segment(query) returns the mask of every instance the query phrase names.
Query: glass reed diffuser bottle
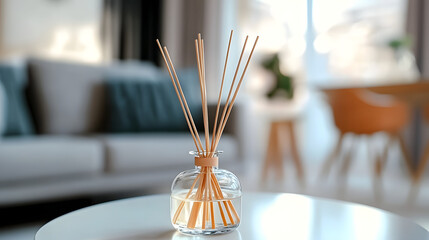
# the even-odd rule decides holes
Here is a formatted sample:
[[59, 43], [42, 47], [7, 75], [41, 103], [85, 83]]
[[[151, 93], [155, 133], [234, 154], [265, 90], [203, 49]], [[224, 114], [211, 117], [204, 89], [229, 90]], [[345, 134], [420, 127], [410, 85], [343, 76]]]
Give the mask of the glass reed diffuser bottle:
[[238, 83], [236, 84], [237, 75], [248, 38], [246, 38], [228, 94], [222, 113], [220, 112], [221, 100], [226, 68], [233, 31], [231, 31], [218, 99], [213, 129], [211, 137], [209, 131], [206, 81], [205, 77], [204, 44], [200, 33], [195, 41], [195, 46], [198, 69], [204, 126], [204, 144], [201, 140], [172, 62], [166, 47], [163, 48], [157, 39], [157, 42], [172, 82], [196, 148], [196, 152], [191, 152], [195, 161], [195, 169], [182, 172], [175, 179], [172, 185], [171, 203], [170, 207], [172, 224], [179, 231], [189, 234], [202, 234], [209, 235], [229, 232], [239, 227], [241, 212], [241, 188], [238, 178], [229, 171], [218, 169], [218, 153], [216, 150], [235, 101], [254, 50], [259, 37], [256, 39]]
[[206, 157], [201, 153], [193, 151], [189, 153], [195, 157], [195, 169], [185, 171], [178, 174], [173, 182], [171, 189], [171, 205], [170, 207], [171, 221], [174, 227], [181, 232], [189, 234], [204, 234], [206, 235], [224, 233], [230, 232], [238, 227], [240, 223], [241, 213], [241, 186], [237, 177], [232, 173], [226, 170], [218, 169], [218, 154], [221, 152], [215, 152]]

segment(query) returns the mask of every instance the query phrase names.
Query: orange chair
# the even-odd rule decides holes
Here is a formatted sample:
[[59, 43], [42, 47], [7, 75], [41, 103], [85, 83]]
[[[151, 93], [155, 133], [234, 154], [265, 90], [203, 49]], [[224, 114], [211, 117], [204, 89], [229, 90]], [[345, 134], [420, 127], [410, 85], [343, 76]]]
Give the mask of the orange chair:
[[[399, 141], [400, 146], [408, 169], [413, 176], [411, 161], [409, 154], [405, 147], [404, 141], [399, 133], [409, 121], [409, 110], [406, 104], [392, 99], [388, 99], [388, 103], [381, 105], [379, 100], [373, 99], [380, 96], [362, 89], [331, 89], [324, 91], [328, 97], [328, 101], [332, 109], [333, 117], [336, 126], [340, 132], [339, 138], [335, 148], [326, 160], [322, 168], [321, 175], [322, 177], [327, 175], [333, 163], [339, 156], [344, 147], [344, 138], [347, 133], [354, 137], [361, 135], [370, 136], [378, 132], [384, 132], [388, 134], [389, 139], [380, 157], [377, 153], [375, 165], [375, 175], [380, 177], [386, 161], [389, 148], [395, 141]], [[349, 167], [352, 153], [354, 149], [354, 140], [352, 137], [352, 143], [345, 155], [342, 170], [343, 174], [346, 175]], [[372, 147], [368, 141], [368, 151]]]

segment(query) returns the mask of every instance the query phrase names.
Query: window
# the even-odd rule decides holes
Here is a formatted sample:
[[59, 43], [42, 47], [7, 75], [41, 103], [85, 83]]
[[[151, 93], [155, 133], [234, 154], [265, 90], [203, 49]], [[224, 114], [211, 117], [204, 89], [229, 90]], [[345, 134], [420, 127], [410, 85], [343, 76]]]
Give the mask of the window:
[[334, 79], [376, 79], [385, 76], [391, 68], [392, 52], [387, 45], [390, 40], [404, 35], [406, 6], [407, 0], [309, 0], [305, 1], [295, 0], [250, 0], [249, 9], [252, 13], [248, 15], [245, 25], [247, 27], [246, 32], [254, 32], [263, 36], [259, 49], [264, 53], [279, 52], [283, 62], [285, 70], [292, 73], [301, 68], [306, 74], [309, 83], [319, 83]]

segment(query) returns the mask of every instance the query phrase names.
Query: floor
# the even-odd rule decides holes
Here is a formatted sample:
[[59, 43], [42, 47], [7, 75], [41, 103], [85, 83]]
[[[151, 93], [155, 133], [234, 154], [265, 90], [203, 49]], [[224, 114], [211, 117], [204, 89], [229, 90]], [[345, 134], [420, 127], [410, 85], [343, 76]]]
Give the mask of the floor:
[[[244, 191], [256, 191], [283, 192], [303, 194], [319, 197], [353, 202], [367, 205], [383, 209], [387, 211], [395, 213], [413, 220], [429, 230], [429, 178], [424, 179], [420, 186], [416, 186], [411, 183], [407, 174], [400, 165], [392, 164], [387, 168], [382, 178], [378, 179], [374, 178], [364, 161], [356, 161], [347, 177], [340, 177], [338, 166], [335, 167], [327, 179], [318, 177], [320, 164], [311, 163], [312, 167], [307, 162], [306, 180], [304, 184], [297, 180], [293, 164], [290, 160], [285, 168], [286, 175], [284, 181], [279, 181], [273, 178], [265, 182], [260, 182], [258, 178], [248, 177], [244, 180], [245, 184]], [[260, 165], [254, 163], [253, 170], [248, 172], [258, 172], [260, 169]]]
[[35, 223], [31, 223], [20, 225], [6, 229], [0, 232], [0, 239], [3, 240], [33, 240], [36, 233], [38, 229], [42, 226], [43, 226], [44, 222], [33, 222]]
[[[415, 186], [411, 183], [402, 163], [399, 152], [396, 148], [388, 155], [388, 163], [381, 179], [373, 178], [372, 168], [364, 144], [358, 145], [348, 176], [344, 177], [339, 174], [338, 164], [334, 166], [328, 177], [320, 178], [319, 174], [320, 166], [332, 147], [336, 137], [335, 131], [328, 122], [331, 121], [326, 113], [326, 106], [314, 99], [309, 102], [308, 110], [298, 126], [300, 150], [305, 166], [305, 182], [303, 183], [297, 180], [292, 162], [285, 157], [285, 179], [277, 180], [272, 176], [266, 181], [261, 181], [260, 175], [263, 156], [263, 150], [255, 154], [253, 159], [248, 159], [245, 171], [239, 177], [242, 183], [244, 192], [253, 191], [297, 193], [326, 198], [344, 200], [372, 206], [379, 208], [407, 217], [429, 229], [429, 173], [420, 186]], [[40, 220], [31, 222], [0, 228], [0, 240], [28, 240], [33, 239], [36, 232], [45, 222]], [[383, 136], [377, 136], [373, 144], [382, 141]]]

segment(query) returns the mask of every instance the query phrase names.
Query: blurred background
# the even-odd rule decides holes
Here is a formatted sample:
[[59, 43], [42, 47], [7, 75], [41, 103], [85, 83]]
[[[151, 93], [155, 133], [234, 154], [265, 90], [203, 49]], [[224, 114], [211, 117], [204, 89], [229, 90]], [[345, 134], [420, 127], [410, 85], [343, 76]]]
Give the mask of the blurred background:
[[[194, 40], [200, 32], [204, 38], [207, 87], [210, 111], [212, 118], [216, 106], [230, 32], [234, 30], [225, 78], [226, 86], [231, 85], [246, 35], [250, 37], [244, 54], [246, 60], [256, 36], [260, 37], [237, 101], [219, 147], [224, 153], [220, 158], [220, 166], [237, 174], [245, 192], [289, 192], [361, 203], [384, 209], [409, 218], [429, 229], [429, 179], [426, 164], [429, 157], [429, 48], [425, 45], [429, 37], [429, 18], [425, 14], [429, 6], [424, 0], [222, 0], [218, 1], [196, 0], [0, 0], [0, 217], [0, 239], [32, 239], [38, 228], [48, 221], [67, 212], [97, 203], [127, 197], [170, 192], [171, 183], [178, 172], [195, 167], [188, 151], [193, 150], [193, 143], [155, 40], [167, 46], [197, 125], [202, 126], [201, 105], [196, 67]], [[227, 100], [227, 88], [221, 98]]]

